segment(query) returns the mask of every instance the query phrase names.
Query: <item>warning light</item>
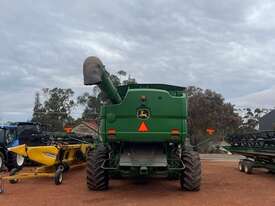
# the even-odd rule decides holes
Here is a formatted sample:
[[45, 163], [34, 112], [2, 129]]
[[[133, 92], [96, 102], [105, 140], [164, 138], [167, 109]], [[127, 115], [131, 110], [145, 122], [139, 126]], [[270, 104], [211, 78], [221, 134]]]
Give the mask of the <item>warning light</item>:
[[64, 131], [68, 134], [72, 133], [73, 129], [74, 128], [66, 127], [65, 126]]
[[180, 136], [180, 130], [176, 128], [173, 128], [171, 131], [171, 137], [173, 140], [177, 140]]
[[179, 129], [174, 128], [174, 129], [171, 130], [171, 135], [174, 136], [179, 136], [180, 134], [180, 133]]
[[148, 132], [149, 130], [149, 129], [145, 122], [142, 122], [139, 127], [138, 130], [140, 132]]
[[116, 129], [112, 128], [110, 128], [109, 130], [108, 128], [107, 135], [108, 133], [108, 138], [111, 140], [115, 138], [116, 134]]
[[212, 136], [215, 132], [215, 129], [213, 128], [207, 128], [206, 133], [207, 131], [208, 135]]
[[114, 128], [110, 128], [109, 130], [108, 128], [108, 135], [115, 135], [116, 134], [116, 130]]

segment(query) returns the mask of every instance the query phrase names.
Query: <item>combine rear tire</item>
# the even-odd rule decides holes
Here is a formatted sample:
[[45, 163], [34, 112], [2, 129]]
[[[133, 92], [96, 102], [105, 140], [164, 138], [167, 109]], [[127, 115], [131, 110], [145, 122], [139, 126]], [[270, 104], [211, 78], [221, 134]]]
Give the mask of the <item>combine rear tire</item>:
[[108, 171], [102, 168], [103, 164], [108, 158], [108, 152], [105, 146], [101, 144], [96, 146], [96, 148], [91, 150], [88, 155], [87, 164], [87, 183], [88, 189], [98, 191], [107, 190], [108, 188], [109, 180]]
[[198, 153], [193, 151], [189, 151], [187, 152], [183, 152], [182, 156], [182, 160], [185, 166], [185, 168], [182, 172], [180, 179], [181, 187], [182, 190], [189, 191], [198, 191], [200, 190], [201, 178], [201, 165], [200, 158]]

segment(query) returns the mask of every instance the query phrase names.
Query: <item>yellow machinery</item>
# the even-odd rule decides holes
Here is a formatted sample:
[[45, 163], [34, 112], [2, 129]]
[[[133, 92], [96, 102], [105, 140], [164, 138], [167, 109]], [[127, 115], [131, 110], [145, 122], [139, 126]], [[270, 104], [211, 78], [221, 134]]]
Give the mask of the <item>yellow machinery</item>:
[[41, 165], [32, 172], [20, 172], [16, 169], [12, 169], [9, 176], [1, 177], [1, 185], [0, 192], [4, 191], [3, 185], [3, 180], [7, 180], [11, 183], [17, 183], [19, 179], [24, 179], [38, 177], [53, 177], [56, 185], [62, 184], [63, 178], [63, 172], [67, 171], [71, 168], [77, 167], [85, 164], [86, 159], [88, 151], [91, 146], [90, 144], [77, 144], [67, 145], [59, 144], [52, 146], [39, 146], [29, 147], [25, 145], [20, 145], [15, 147], [9, 148], [9, 152], [10, 151], [25, 157]]

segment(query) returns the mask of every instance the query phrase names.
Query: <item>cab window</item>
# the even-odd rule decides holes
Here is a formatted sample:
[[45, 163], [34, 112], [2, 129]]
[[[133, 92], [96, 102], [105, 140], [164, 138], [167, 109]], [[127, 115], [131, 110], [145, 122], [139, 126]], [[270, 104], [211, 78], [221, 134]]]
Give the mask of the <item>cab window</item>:
[[7, 144], [10, 144], [16, 137], [16, 130], [14, 129], [10, 129], [6, 131], [6, 140]]

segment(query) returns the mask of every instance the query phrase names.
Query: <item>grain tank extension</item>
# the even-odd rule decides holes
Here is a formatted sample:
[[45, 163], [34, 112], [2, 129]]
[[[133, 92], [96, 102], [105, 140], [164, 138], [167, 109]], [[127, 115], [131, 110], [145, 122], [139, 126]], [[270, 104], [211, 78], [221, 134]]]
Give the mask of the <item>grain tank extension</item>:
[[94, 190], [104, 190], [108, 189], [109, 181], [109, 177], [142, 177], [161, 176], [179, 180], [182, 190], [193, 191], [197, 191], [200, 189], [201, 173], [201, 165], [198, 153], [193, 151], [186, 151], [184, 145], [187, 132], [187, 98], [185, 92], [185, 88], [181, 87], [161, 84], [131, 84], [115, 88], [102, 62], [96, 57], [88, 57], [83, 64], [84, 85], [97, 85], [105, 94], [109, 100], [108, 104], [102, 105], [100, 115], [100, 141], [96, 146], [89, 154], [87, 164], [87, 184], [89, 189]]

